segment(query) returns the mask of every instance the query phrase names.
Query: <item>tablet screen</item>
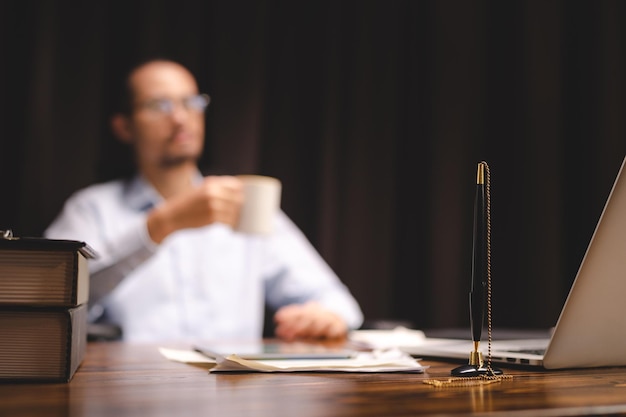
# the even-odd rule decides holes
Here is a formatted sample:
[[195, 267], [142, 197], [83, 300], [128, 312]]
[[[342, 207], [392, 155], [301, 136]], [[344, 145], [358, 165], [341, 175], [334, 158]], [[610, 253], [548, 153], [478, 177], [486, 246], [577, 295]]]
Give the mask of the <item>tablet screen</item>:
[[196, 344], [193, 349], [211, 358], [225, 357], [234, 354], [244, 359], [256, 360], [279, 359], [343, 359], [355, 356], [355, 351], [341, 347], [330, 347], [326, 345], [302, 342], [266, 341], [253, 341], [255, 342], [231, 343], [214, 343]]

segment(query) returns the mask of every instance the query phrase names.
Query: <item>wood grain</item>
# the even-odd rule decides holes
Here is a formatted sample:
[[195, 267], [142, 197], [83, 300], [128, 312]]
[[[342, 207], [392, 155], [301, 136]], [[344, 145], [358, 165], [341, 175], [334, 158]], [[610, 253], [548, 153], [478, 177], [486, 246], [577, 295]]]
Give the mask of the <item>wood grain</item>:
[[[448, 378], [451, 369], [459, 364], [423, 360], [423, 364], [431, 366], [426, 374], [392, 374], [322, 373], [266, 374], [259, 373], [209, 374], [206, 368], [168, 361], [159, 353], [156, 345], [92, 342], [88, 346], [85, 360], [70, 383], [30, 384], [0, 384], [0, 416], [266, 416], [365, 416], [460, 415], [552, 416], [567, 415], [626, 415], [626, 368], [614, 368], [556, 371], [552, 372], [505, 369], [506, 374], [514, 375], [513, 380], [484, 386], [437, 388], [423, 383], [426, 378]], [[165, 347], [188, 347], [179, 345], [165, 345]]]

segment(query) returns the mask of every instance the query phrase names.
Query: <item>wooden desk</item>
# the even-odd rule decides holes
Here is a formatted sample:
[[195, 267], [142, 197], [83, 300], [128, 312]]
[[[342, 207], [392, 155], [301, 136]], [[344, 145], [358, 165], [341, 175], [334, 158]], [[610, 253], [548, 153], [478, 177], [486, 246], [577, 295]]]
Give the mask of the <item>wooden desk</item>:
[[110, 416], [114, 417], [133, 416], [217, 416], [221, 417], [238, 416], [304, 417], [311, 416], [396, 416], [462, 414], [522, 416], [597, 415], [626, 414], [626, 368], [562, 371], [557, 372], [506, 370], [506, 374], [514, 374], [514, 380], [491, 385], [453, 388], [437, 388], [423, 383], [424, 378], [445, 378], [456, 364], [422, 361], [431, 367], [426, 374], [355, 374], [342, 373], [262, 374], [258, 373], [210, 374], [203, 368], [169, 361], [160, 355], [155, 345], [135, 345], [119, 343], [94, 342], [89, 344], [85, 360], [69, 384], [0, 384], [0, 416]]

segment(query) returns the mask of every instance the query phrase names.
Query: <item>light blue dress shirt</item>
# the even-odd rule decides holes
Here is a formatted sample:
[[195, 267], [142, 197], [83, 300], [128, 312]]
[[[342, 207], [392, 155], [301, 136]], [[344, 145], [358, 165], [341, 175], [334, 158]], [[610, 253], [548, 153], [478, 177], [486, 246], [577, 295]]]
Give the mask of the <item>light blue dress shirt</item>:
[[90, 186], [75, 193], [66, 202], [62, 211], [43, 234], [49, 238], [80, 240], [86, 242], [98, 252], [100, 258], [90, 261], [90, 315], [93, 319], [105, 311], [107, 319], [121, 326], [124, 340], [135, 341], [246, 339], [262, 337], [265, 303], [275, 309], [288, 304], [315, 300], [344, 318], [350, 328], [358, 328], [364, 320], [359, 305], [347, 289], [302, 233], [281, 210], [276, 218], [274, 232], [267, 236], [247, 235], [236, 232], [228, 226], [218, 223], [199, 228], [181, 230], [169, 235], [159, 246], [152, 242], [147, 233], [146, 222], [147, 212], [162, 201], [162, 197], [141, 176], [129, 181], [119, 180]]

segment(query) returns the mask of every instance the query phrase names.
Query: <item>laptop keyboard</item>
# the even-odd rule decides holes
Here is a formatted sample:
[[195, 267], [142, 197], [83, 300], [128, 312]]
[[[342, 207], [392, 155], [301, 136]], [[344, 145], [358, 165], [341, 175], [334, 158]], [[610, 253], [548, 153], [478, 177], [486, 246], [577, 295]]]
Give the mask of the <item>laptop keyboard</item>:
[[545, 352], [545, 348], [525, 348], [523, 349], [513, 350], [513, 352], [523, 353], [526, 354], [543, 355]]

